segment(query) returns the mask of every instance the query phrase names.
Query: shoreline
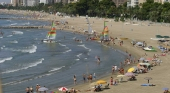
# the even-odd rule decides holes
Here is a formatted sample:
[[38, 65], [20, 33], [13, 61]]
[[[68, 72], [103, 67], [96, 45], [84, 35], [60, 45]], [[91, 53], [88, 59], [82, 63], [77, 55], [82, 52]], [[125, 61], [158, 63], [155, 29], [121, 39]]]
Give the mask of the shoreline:
[[[124, 45], [120, 47], [119, 44], [118, 45], [116, 41], [116, 46], [109, 45], [112, 47], [116, 47], [116, 49], [118, 49], [122, 51], [126, 51], [126, 50], [132, 54], [132, 56], [136, 57], [134, 58], [140, 58], [143, 54], [144, 56], [145, 51], [141, 50], [138, 50], [140, 49], [133, 47], [134, 46], [130, 45], [130, 41], [128, 39], [127, 41], [123, 40], [125, 41]], [[81, 90], [89, 87], [89, 84], [79, 84], [81, 85], [76, 85], [76, 86], [74, 85], [69, 87], [72, 87], [76, 89]], [[121, 34], [123, 33], [121, 32], [122, 33], [118, 32], [120, 33], [116, 34], [111, 33], [112, 38], [113, 37], [116, 37], [120, 35]], [[106, 76], [100, 79], [106, 80], [110, 80], [110, 76]], [[111, 85], [111, 89], [107, 90], [105, 90], [101, 93], [106, 93], [110, 91], [108, 90], [113, 91], [115, 90], [112, 90], [112, 87]], [[147, 51], [148, 56], [152, 57], [154, 53], [150, 53], [152, 52], [148, 53]], [[156, 71], [154, 70], [150, 71], [148, 71], [150, 72], [145, 74], [145, 75], [151, 73], [151, 72], [153, 73]], [[151, 43], [151, 44], [156, 41], [154, 41], [152, 42], [146, 39], [144, 40], [147, 40], [147, 43]], [[164, 63], [166, 61], [169, 59], [164, 60], [166, 59], [161, 58], [161, 61], [162, 59]], [[137, 77], [137, 78], [141, 76], [142, 78], [142, 75], [144, 76], [144, 74], [141, 74], [138, 76]], [[70, 30], [72, 29], [69, 29], [66, 31], [75, 32]], [[120, 22], [116, 23], [120, 25], [122, 26]], [[71, 23], [71, 24], [68, 25], [71, 26], [75, 23]], [[158, 69], [158, 67], [154, 68], [156, 67], [152, 67], [155, 69]], [[57, 88], [55, 89], [51, 89], [54, 90], [56, 90], [54, 91], [58, 90]], [[121, 93], [128, 93], [124, 91], [124, 92]], [[51, 15], [49, 16], [54, 16], [55, 15]], [[70, 21], [67, 22], [71, 22], [71, 18]], [[91, 19], [89, 20], [93, 20], [95, 19]], [[76, 20], [75, 18], [72, 19]], [[127, 37], [129, 37], [128, 34]], [[141, 40], [143, 40], [142, 37]], [[126, 70], [128, 68], [127, 66]], [[121, 83], [120, 86], [122, 85], [123, 86]], [[62, 29], [65, 30], [67, 29]], [[96, 31], [98, 32], [97, 29]], [[141, 93], [143, 92], [138, 92]], [[157, 92], [153, 92], [156, 93], [157, 93]], [[55, 17], [51, 17], [53, 18]], [[106, 20], [108, 20], [107, 18]], [[77, 28], [79, 28], [78, 26]], [[134, 63], [133, 65], [135, 65]], [[162, 63], [161, 65], [163, 65]], [[164, 69], [163, 67], [162, 69]], [[136, 80], [135, 82], [137, 82]], [[127, 83], [129, 83], [128, 81]], [[126, 83], [125, 85], [127, 85]], [[130, 91], [129, 89], [128, 91]], [[159, 92], [161, 91], [157, 91]], [[82, 93], [84, 93], [83, 91]], [[149, 93], [151, 93], [150, 91]], [[111, 73], [110, 74], [111, 76]]]

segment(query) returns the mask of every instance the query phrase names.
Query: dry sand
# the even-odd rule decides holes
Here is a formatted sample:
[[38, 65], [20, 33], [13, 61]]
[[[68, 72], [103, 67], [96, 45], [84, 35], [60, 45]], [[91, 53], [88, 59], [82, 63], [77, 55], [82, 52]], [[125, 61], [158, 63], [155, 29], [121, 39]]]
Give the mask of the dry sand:
[[[126, 50], [138, 59], [146, 53], [147, 53], [146, 59], [147, 58], [153, 57], [154, 53], [158, 54], [162, 53], [157, 49], [159, 51], [155, 52], [147, 52], [145, 51], [140, 48], [134, 47], [130, 44], [131, 39], [142, 41], [146, 41], [147, 45], [150, 45], [156, 48], [158, 47], [158, 45], [157, 41], [154, 41], [149, 38], [154, 38], [156, 34], [165, 35], [170, 35], [170, 29], [169, 24], [165, 26], [166, 25], [162, 26], [157, 24], [153, 24], [149, 26], [148, 27], [149, 22], [138, 22], [135, 24], [127, 24], [126, 26], [126, 23], [131, 23], [129, 22], [116, 22], [115, 23], [113, 19], [93, 18], [89, 18], [89, 20], [91, 24], [93, 29], [97, 32], [102, 32], [104, 20], [109, 21], [106, 23], [109, 29], [109, 32], [110, 36], [115, 37], [124, 37], [129, 38], [128, 40], [124, 40], [124, 44], [120, 47], [118, 43], [118, 40], [117, 42], [115, 47], [116, 47], [124, 51]], [[151, 70], [147, 73], [143, 74], [139, 74], [137, 77], [137, 81], [130, 81], [122, 83], [120, 83], [116, 86], [110, 86], [110, 89], [105, 90], [100, 92], [103, 93], [163, 93], [163, 88], [166, 87], [170, 87], [170, 78], [169, 80], [170, 74], [169, 65], [170, 55], [166, 55], [168, 56], [159, 56], [159, 58], [164, 62], [160, 64], [162, 65], [160, 66], [156, 66], [152, 68], [154, 70]], [[76, 28], [73, 30], [76, 31], [80, 31], [80, 27], [86, 30], [88, 29], [87, 23], [85, 17], [77, 17], [73, 18], [65, 17], [67, 18], [62, 17], [58, 17], [54, 15], [45, 14], [43, 13], [46, 16], [38, 20], [52, 20], [54, 19], [59, 21], [60, 19], [68, 21], [68, 25], [67, 26]], [[87, 93], [84, 91], [90, 88], [90, 84], [88, 83], [84, 83], [86, 84], [81, 84], [70, 87], [68, 88], [74, 88], [78, 90], [81, 90], [81, 93]], [[148, 86], [141, 86], [141, 84], [146, 84], [147, 80], [143, 79], [146, 77], [151, 77], [154, 79], [150, 80], [150, 84], [154, 84], [157, 85], [152, 87]], [[105, 80], [109, 82], [112, 75], [111, 74], [100, 79]], [[14, 11], [10, 11], [10, 13], [18, 13], [14, 9]], [[18, 12], [21, 13], [27, 13], [29, 12], [25, 12], [21, 11], [23, 12]], [[57, 92], [57, 88], [53, 90]], [[72, 30], [71, 28], [69, 29], [64, 29], [67, 30]], [[2, 10], [6, 12], [9, 10]], [[62, 26], [57, 26], [60, 27], [64, 27], [64, 25]], [[93, 91], [88, 91], [89, 93]]]

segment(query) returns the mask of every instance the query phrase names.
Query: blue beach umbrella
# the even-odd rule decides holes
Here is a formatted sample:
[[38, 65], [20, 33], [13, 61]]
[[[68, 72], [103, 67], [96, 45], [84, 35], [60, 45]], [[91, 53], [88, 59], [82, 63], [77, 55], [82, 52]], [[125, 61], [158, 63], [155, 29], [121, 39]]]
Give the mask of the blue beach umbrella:
[[169, 88], [163, 88], [163, 90], [169, 90]]

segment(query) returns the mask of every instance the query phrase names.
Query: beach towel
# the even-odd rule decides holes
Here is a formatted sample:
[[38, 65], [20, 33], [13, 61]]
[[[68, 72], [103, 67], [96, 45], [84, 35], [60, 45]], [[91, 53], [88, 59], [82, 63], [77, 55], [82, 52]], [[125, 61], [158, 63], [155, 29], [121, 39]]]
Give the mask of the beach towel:
[[141, 84], [141, 86], [155, 86], [157, 85], [151, 84]]

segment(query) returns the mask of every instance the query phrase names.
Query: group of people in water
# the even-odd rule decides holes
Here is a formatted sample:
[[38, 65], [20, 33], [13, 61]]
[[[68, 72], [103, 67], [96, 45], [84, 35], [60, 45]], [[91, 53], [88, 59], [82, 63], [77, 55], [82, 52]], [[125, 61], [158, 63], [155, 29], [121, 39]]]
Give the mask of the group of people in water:
[[[41, 87], [38, 83], [35, 88], [35, 91], [34, 89], [31, 85], [31, 87], [28, 87], [25, 89], [26, 93], [47, 93], [47, 90], [41, 91], [39, 91], [39, 87], [40, 89]], [[45, 86], [42, 88], [47, 88]]]

